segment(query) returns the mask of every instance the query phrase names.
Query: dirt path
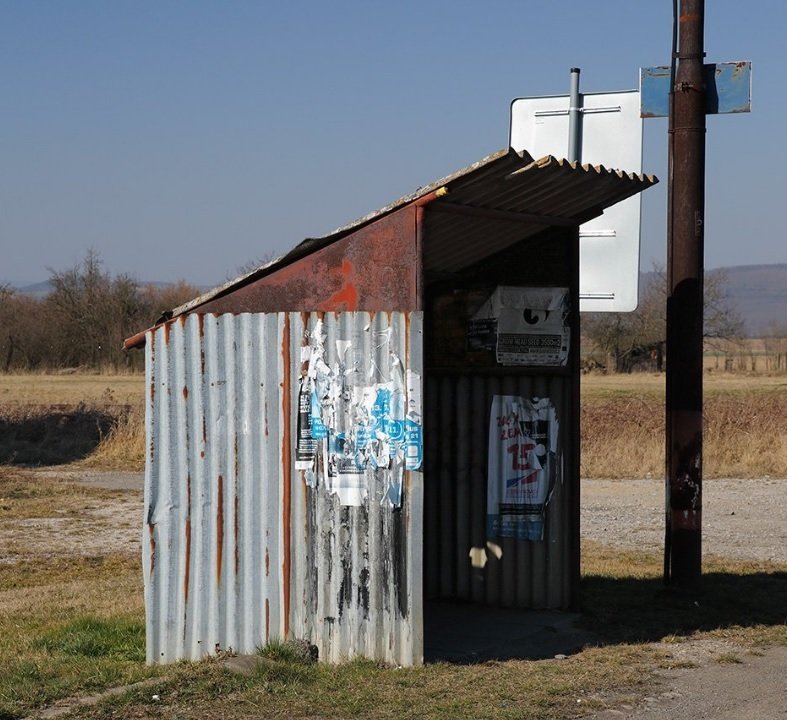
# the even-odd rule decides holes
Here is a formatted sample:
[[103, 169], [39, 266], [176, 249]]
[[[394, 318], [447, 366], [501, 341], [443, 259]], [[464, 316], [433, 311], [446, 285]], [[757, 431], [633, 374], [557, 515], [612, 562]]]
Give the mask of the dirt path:
[[616, 708], [587, 716], [588, 720], [783, 720], [787, 717], [787, 647], [768, 648], [759, 654], [745, 653], [736, 654], [736, 661], [720, 663], [711, 659], [691, 669], [656, 671], [657, 685], [654, 691], [636, 706], [623, 703]]

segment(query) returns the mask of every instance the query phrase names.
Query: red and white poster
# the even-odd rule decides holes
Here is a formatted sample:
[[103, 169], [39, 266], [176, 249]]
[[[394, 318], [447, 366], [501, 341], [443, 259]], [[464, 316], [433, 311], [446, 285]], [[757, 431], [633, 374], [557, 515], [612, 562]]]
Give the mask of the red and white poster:
[[544, 511], [553, 490], [556, 475], [558, 424], [554, 407], [549, 398], [529, 398], [495, 395], [490, 412], [487, 498], [487, 537], [512, 538], [523, 540], [542, 540], [544, 531]]

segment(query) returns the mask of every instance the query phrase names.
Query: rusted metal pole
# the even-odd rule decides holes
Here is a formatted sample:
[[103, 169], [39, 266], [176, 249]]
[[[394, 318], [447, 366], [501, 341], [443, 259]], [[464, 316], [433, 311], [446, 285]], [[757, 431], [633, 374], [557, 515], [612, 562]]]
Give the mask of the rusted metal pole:
[[706, 118], [703, 76], [704, 41], [704, 0], [681, 0], [678, 18], [678, 51], [674, 90], [672, 96], [670, 217], [668, 235], [667, 363], [666, 382], [666, 496], [667, 542], [665, 546], [665, 582], [676, 586], [689, 587], [699, 584], [701, 576], [702, 462], [702, 405], [704, 230], [704, 195]]

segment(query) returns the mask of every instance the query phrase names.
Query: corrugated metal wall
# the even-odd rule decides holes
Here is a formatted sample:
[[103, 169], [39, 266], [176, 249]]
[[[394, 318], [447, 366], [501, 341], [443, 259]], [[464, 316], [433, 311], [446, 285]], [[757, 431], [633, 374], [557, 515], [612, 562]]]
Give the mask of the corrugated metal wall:
[[269, 637], [283, 637], [286, 625], [281, 578], [285, 541], [282, 534], [283, 488], [282, 441], [288, 427], [282, 403], [281, 384], [285, 369], [281, 350], [284, 315], [187, 316], [150, 334], [146, 347], [148, 455], [145, 488], [146, 529], [143, 544], [147, 622], [147, 662], [170, 662], [183, 658], [197, 659], [219, 648], [251, 653]]
[[[541, 375], [511, 369], [510, 374], [467, 369], [456, 373], [437, 372], [427, 375], [425, 408], [426, 478], [424, 557], [427, 599], [459, 599], [494, 606], [533, 608], [568, 608], [572, 601], [573, 584], [572, 534], [578, 531], [572, 517], [573, 500], [578, 492], [567, 471], [570, 448], [571, 419], [569, 379], [566, 375]], [[540, 541], [517, 540], [513, 538], [492, 539], [493, 546], [487, 545], [487, 472], [490, 411], [493, 395], [551, 398], [560, 424], [557, 453], [559, 459], [555, 490], [546, 510], [544, 539]], [[484, 568], [472, 566], [470, 553], [473, 548], [486, 556]]]
[[318, 646], [321, 659], [334, 661], [360, 655], [408, 666], [422, 660], [421, 522], [422, 472], [405, 471], [402, 507], [393, 509], [382, 500], [391, 480], [387, 469], [367, 470], [368, 496], [360, 506], [343, 506], [319, 479], [311, 488], [294, 463], [299, 382], [305, 366], [300, 352], [321, 322], [327, 366], [336, 365], [337, 341], [351, 344], [354, 368], [367, 384], [387, 382], [393, 372], [410, 371], [421, 377], [421, 313], [287, 314], [187, 315], [150, 333], [146, 346], [148, 458], [146, 464], [144, 554], [148, 662], [171, 662], [181, 658], [196, 659], [224, 648], [247, 654], [274, 638], [306, 638]]

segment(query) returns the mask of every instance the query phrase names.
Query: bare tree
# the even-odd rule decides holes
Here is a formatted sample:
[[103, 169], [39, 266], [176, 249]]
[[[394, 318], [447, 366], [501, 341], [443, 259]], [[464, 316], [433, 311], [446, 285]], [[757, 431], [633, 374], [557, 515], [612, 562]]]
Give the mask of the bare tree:
[[[593, 313], [583, 317], [583, 333], [591, 342], [595, 351], [604, 355], [603, 365], [617, 372], [630, 372], [639, 365], [646, 363], [658, 370], [663, 370], [664, 354], [666, 342], [666, 309], [667, 289], [666, 276], [663, 267], [655, 266], [653, 272], [646, 276], [640, 291], [640, 300], [637, 310], [631, 313]], [[721, 270], [706, 274], [704, 286], [705, 299], [704, 320], [704, 336], [712, 341], [739, 337], [743, 330], [743, 322], [731, 304], [726, 290], [728, 277]]]
[[117, 368], [124, 364], [122, 340], [142, 326], [148, 310], [137, 282], [127, 275], [111, 276], [102, 269], [100, 258], [94, 250], [90, 250], [81, 264], [61, 272], [51, 271], [52, 292], [46, 299], [47, 309], [53, 321], [51, 329], [53, 343], [57, 350], [56, 364], [67, 366], [111, 367]]

